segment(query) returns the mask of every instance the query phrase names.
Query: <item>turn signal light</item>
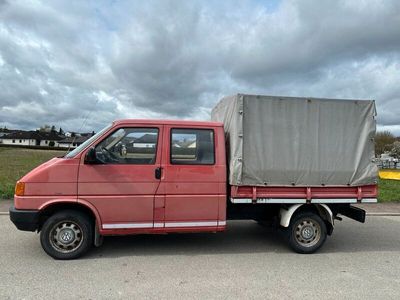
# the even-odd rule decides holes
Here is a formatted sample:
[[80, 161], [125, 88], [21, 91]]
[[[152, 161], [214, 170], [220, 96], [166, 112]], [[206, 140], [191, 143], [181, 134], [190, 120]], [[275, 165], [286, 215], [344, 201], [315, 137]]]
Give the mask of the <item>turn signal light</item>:
[[23, 196], [25, 191], [25, 183], [23, 182], [17, 182], [15, 188], [15, 195], [18, 196]]

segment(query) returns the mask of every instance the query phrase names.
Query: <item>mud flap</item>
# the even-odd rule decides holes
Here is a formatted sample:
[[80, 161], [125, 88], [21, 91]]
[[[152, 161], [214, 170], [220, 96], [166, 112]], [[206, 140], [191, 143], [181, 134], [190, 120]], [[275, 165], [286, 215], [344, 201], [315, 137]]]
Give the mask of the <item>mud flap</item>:
[[338, 213], [352, 219], [362, 223], [366, 223], [365, 222], [366, 213], [365, 210], [349, 205], [350, 206], [343, 207], [342, 206], [338, 212]]
[[99, 229], [99, 227], [96, 221], [95, 225], [95, 229], [94, 242], [95, 247], [100, 247], [103, 243], [103, 241], [104, 237], [100, 234]]

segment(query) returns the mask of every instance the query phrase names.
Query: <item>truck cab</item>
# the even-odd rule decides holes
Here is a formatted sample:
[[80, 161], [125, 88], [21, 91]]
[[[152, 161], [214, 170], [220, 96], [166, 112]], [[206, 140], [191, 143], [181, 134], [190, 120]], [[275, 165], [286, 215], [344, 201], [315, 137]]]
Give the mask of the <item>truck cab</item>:
[[212, 232], [223, 231], [226, 226], [226, 203], [227, 195], [225, 142], [222, 123], [211, 122], [147, 120], [119, 120], [106, 127], [83, 144], [63, 157], [55, 158], [36, 168], [19, 180], [16, 186], [14, 205], [10, 210], [10, 218], [20, 230], [41, 231], [41, 242], [45, 251], [54, 258], [66, 259], [81, 256], [93, 243], [100, 244], [102, 236], [125, 234], [183, 232]]

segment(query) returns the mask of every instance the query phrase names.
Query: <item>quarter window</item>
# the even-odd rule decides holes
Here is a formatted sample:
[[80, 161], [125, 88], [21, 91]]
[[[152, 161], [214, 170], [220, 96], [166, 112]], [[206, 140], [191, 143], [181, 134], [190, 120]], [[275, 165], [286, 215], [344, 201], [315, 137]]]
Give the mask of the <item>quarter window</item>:
[[96, 146], [96, 155], [98, 159], [107, 164], [155, 164], [157, 148], [158, 132], [158, 128], [120, 128], [102, 141]]
[[215, 163], [214, 140], [214, 134], [213, 130], [205, 129], [171, 129], [171, 149], [170, 160], [172, 164], [183, 164], [210, 165]]

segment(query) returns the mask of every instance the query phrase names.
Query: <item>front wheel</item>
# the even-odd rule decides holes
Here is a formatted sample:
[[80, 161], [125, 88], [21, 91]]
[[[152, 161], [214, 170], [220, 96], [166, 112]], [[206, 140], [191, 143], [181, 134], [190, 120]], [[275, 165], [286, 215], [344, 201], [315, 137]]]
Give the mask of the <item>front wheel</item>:
[[308, 212], [303, 212], [296, 215], [292, 220], [288, 229], [288, 241], [291, 248], [298, 253], [307, 254], [313, 253], [321, 247], [324, 243], [326, 239], [327, 235], [327, 230], [325, 222], [318, 215], [314, 213]]
[[64, 260], [77, 258], [81, 256], [89, 250], [93, 242], [93, 229], [89, 218], [84, 214], [78, 211], [66, 210], [57, 213], [48, 218], [41, 229], [40, 239], [42, 247], [47, 254], [56, 259], [60, 259]]

